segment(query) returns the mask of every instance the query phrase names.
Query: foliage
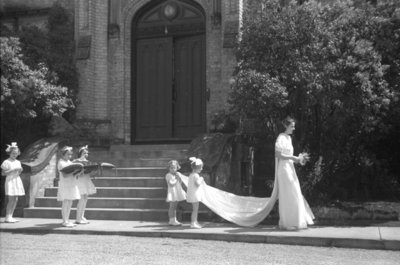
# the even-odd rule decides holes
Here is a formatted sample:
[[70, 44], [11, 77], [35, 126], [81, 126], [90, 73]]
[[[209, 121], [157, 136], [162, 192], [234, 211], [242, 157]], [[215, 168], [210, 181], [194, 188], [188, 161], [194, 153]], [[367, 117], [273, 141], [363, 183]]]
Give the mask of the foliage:
[[[266, 124], [269, 127], [274, 126], [276, 118], [280, 116], [280, 110], [288, 104], [286, 87], [282, 86], [277, 78], [273, 78], [267, 73], [262, 73], [252, 70], [240, 69], [236, 76], [236, 80], [234, 84], [235, 89], [232, 90], [229, 101], [233, 106], [233, 110], [237, 116], [247, 119], [259, 119], [262, 124]], [[259, 133], [263, 133], [263, 126], [258, 126]]]
[[33, 119], [44, 118], [54, 115], [60, 115], [68, 109], [74, 107], [69, 95], [66, 87], [59, 86], [54, 84], [57, 80], [49, 80], [49, 71], [44, 64], [39, 64], [37, 69], [33, 70], [22, 61], [22, 57], [20, 45], [18, 38], [10, 37], [0, 37], [1, 75], [1, 117], [2, 143], [13, 140], [18, 141], [18, 137], [28, 129]]
[[[15, 81], [10, 82], [9, 86], [2, 91], [2, 147], [11, 140], [16, 141], [23, 147], [41, 138], [47, 136], [49, 115], [56, 113], [71, 121], [74, 115], [73, 107], [77, 102], [78, 78], [74, 60], [74, 31], [73, 16], [64, 8], [56, 2], [50, 10], [46, 26], [41, 28], [34, 25], [26, 26], [15, 32], [2, 25], [1, 35], [5, 37], [14, 37], [20, 40], [12, 39], [4, 40], [10, 52], [15, 54], [18, 61], [14, 68], [10, 69], [8, 78]], [[2, 54], [2, 63], [8, 67], [14, 61], [5, 61]], [[3, 91], [13, 97], [6, 98], [3, 105]], [[19, 99], [17, 104], [13, 104], [15, 98]], [[2, 71], [2, 83], [4, 73]], [[10, 118], [17, 117], [17, 119]]]
[[236, 130], [238, 125], [237, 124], [238, 122], [232, 114], [225, 110], [221, 110], [214, 113], [211, 119], [211, 125], [210, 132], [213, 133], [218, 133], [216, 132], [225, 133], [234, 133]]
[[399, 186], [400, 178], [392, 173], [399, 170], [398, 164], [393, 164], [392, 154], [385, 152], [377, 152], [382, 143], [391, 144], [393, 135], [399, 130], [399, 65], [400, 29], [396, 12], [400, 8], [400, 3], [390, 2], [375, 7], [370, 5], [354, 5], [349, 1], [336, 1], [328, 5], [322, 5], [312, 1], [299, 5], [294, 2], [282, 8], [279, 1], [267, 0], [263, 2], [264, 8], [256, 13], [251, 9], [244, 17], [241, 40], [237, 52], [239, 61], [236, 72], [236, 79], [231, 96], [231, 104], [234, 112], [246, 117], [256, 117], [262, 125], [265, 134], [276, 137], [279, 120], [289, 114], [298, 120], [295, 139], [297, 153], [306, 149], [314, 156], [312, 163], [299, 171], [303, 184], [309, 188], [309, 192], [316, 196], [324, 191], [327, 199], [352, 199], [359, 198], [359, 189], [369, 197], [377, 198], [386, 197], [396, 198], [395, 193], [378, 194], [371, 181], [365, 181], [365, 175], [377, 174], [382, 180], [387, 179], [385, 191], [395, 182]]
[[78, 87], [78, 77], [73, 55], [75, 46], [74, 39], [74, 27], [72, 17], [67, 10], [57, 3], [55, 3], [50, 10], [45, 28], [40, 28], [36, 26], [24, 26], [18, 34], [21, 42], [22, 53], [24, 54], [24, 62], [34, 70], [39, 63], [45, 63], [49, 69], [49, 74], [53, 75], [51, 78], [55, 77], [57, 84], [68, 88], [70, 95], [76, 104], [76, 95]]
[[68, 13], [67, 9], [63, 8], [61, 5], [56, 3], [53, 6], [50, 11], [47, 24], [49, 48], [48, 46], [49, 53], [47, 56], [47, 63], [51, 71], [56, 72], [59, 79], [58, 84], [67, 87], [71, 96], [76, 104], [76, 96], [78, 88], [78, 75], [75, 64], [74, 57], [75, 52], [74, 31], [74, 26], [73, 15]]

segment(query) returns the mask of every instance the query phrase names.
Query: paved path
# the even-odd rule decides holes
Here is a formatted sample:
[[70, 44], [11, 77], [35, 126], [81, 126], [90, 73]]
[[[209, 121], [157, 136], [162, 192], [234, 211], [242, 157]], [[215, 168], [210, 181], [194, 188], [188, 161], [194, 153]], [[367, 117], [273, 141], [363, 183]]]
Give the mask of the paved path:
[[96, 220], [91, 220], [90, 224], [84, 225], [78, 225], [73, 228], [69, 228], [61, 227], [61, 219], [43, 219], [19, 218], [20, 222], [16, 223], [4, 223], [3, 219], [0, 220], [0, 231], [4, 232], [21, 233], [37, 233], [42, 234], [53, 233], [109, 235], [118, 235], [148, 237], [162, 237], [213, 240], [255, 243], [264, 243], [297, 245], [354, 248], [391, 250], [400, 250], [400, 225], [398, 221], [389, 226], [343, 227], [314, 226], [306, 230], [294, 231], [288, 231], [280, 230], [275, 226], [258, 226], [254, 228], [249, 228], [241, 227], [228, 223], [201, 223], [205, 226], [201, 229], [191, 229], [188, 223], [178, 227], [169, 227], [166, 223], [152, 222]]

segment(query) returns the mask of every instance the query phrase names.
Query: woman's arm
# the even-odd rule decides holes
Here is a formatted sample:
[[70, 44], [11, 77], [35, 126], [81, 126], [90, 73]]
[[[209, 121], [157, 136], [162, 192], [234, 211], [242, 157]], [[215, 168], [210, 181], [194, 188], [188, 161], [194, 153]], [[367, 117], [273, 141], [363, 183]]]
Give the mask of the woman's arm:
[[276, 150], [275, 151], [275, 157], [279, 158], [280, 159], [289, 160], [293, 160], [295, 162], [300, 162], [300, 158], [298, 156], [288, 155], [287, 155], [280, 151]]

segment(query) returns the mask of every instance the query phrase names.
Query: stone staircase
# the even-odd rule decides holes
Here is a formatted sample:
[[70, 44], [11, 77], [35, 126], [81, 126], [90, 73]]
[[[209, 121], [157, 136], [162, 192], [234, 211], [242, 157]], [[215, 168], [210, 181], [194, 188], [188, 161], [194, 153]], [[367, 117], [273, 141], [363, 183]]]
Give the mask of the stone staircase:
[[[167, 189], [166, 183], [164, 178], [167, 171], [166, 167], [169, 160], [174, 159], [178, 160], [186, 157], [186, 152], [189, 145], [185, 144], [172, 144], [170, 145], [121, 145], [111, 146], [109, 150], [90, 150], [89, 160], [97, 162], [107, 162], [116, 165], [116, 170], [105, 170], [102, 175], [97, 177], [93, 180], [97, 190], [96, 194], [89, 196], [85, 215], [86, 219], [112, 220], [168, 221], [168, 204], [165, 200]], [[57, 202], [57, 187], [46, 188], [44, 196], [36, 199], [34, 208], [24, 208], [24, 217], [31, 218], [61, 218], [61, 202]], [[180, 204], [177, 217], [189, 222], [191, 206], [185, 202]], [[74, 202], [71, 214], [71, 219], [75, 218], [77, 202]], [[206, 209], [202, 207], [199, 218], [209, 213]]]

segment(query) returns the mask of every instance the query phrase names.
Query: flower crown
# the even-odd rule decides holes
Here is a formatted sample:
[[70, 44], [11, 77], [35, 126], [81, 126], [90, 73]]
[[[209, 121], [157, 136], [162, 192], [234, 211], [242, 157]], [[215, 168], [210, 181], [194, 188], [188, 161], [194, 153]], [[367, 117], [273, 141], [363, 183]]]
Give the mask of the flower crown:
[[84, 145], [86, 146], [82, 146], [78, 151], [79, 153], [84, 150], [88, 150], [88, 145]]
[[67, 146], [66, 146], [62, 148], [61, 151], [64, 155], [67, 151], [71, 151], [71, 153], [73, 149], [71, 148], [73, 147]]
[[7, 143], [7, 147], [5, 151], [7, 152], [11, 152], [12, 149], [17, 148], [18, 148], [17, 143], [18, 142], [12, 142], [11, 145], [8, 145]]
[[189, 159], [191, 162], [190, 161], [191, 165], [193, 165], [198, 166], [203, 165], [203, 161], [201, 159], [194, 157], [190, 157]]

